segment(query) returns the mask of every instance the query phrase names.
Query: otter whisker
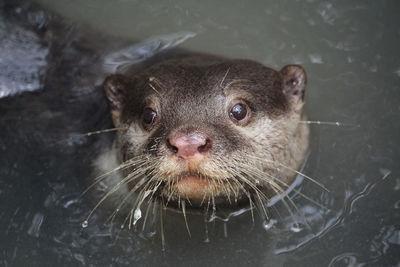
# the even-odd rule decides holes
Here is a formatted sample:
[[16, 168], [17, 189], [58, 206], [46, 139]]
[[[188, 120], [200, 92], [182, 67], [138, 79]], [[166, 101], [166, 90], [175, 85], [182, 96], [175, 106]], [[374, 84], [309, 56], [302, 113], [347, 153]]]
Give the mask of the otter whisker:
[[232, 84], [239, 83], [250, 83], [250, 80], [246, 79], [235, 79], [231, 81], [224, 86], [223, 90], [225, 90], [231, 86]]
[[308, 124], [328, 125], [336, 126], [353, 127], [361, 127], [361, 125], [359, 124], [354, 124], [344, 123], [336, 121], [337, 122], [322, 121], [318, 121], [319, 120], [315, 121], [298, 121], [299, 123]]
[[213, 211], [212, 209], [212, 215], [215, 216], [216, 208], [214, 193], [211, 191], [211, 195], [212, 207]]
[[[130, 212], [129, 211], [129, 216], [128, 229], [131, 230], [131, 226], [133, 222], [134, 212], [134, 211], [132, 208]], [[124, 226], [126, 221], [126, 219], [123, 223]]]
[[[225, 175], [224, 175], [219, 179], [217, 179], [217, 182], [222, 186], [223, 190], [227, 193], [228, 200], [231, 204], [230, 195], [232, 191], [235, 195], [235, 198], [237, 198], [237, 193], [234, 189], [228, 177], [232, 177], [232, 175], [228, 174], [225, 170]], [[218, 159], [218, 160], [219, 166], [221, 166], [226, 165]], [[218, 164], [214, 164], [213, 169], [218, 169]], [[219, 176], [218, 174], [214, 176]]]
[[161, 202], [160, 207], [160, 229], [161, 233], [162, 247], [162, 251], [165, 251], [165, 239], [164, 232], [163, 215], [163, 206]]
[[[274, 187], [280, 191], [278, 192], [284, 193], [284, 191], [280, 186], [276, 184], [275, 180], [279, 180], [277, 178], [269, 174], [263, 172], [257, 168], [253, 167], [253, 168], [248, 167], [246, 171], [246, 173], [250, 176], [254, 176], [260, 179]], [[268, 178], [264, 176], [265, 175], [269, 176], [268, 177]]]
[[205, 231], [205, 242], [208, 242], [209, 241], [208, 226], [208, 214], [207, 212], [203, 212], [204, 217]]
[[[136, 191], [139, 188], [143, 186], [142, 190], [140, 192], [138, 197], [137, 197], [135, 202], [133, 206], [136, 208], [134, 209], [139, 209], [142, 203], [152, 192], [156, 191], [160, 183], [157, 184], [157, 182], [153, 188], [150, 188], [151, 185], [154, 185], [154, 181], [157, 181], [157, 178], [153, 176], [149, 179], [148, 179], [146, 183], [144, 183], [140, 184], [140, 181], [137, 185], [139, 186], [135, 186], [131, 191], [132, 192]], [[145, 179], [147, 178], [149, 177], [145, 177]], [[150, 199], [152, 198], [151, 196]]]
[[307, 223], [307, 222], [300, 210], [299, 210], [297, 206], [292, 199], [286, 192], [286, 191], [277, 184], [275, 183], [270, 183], [271, 187], [274, 191], [279, 197], [280, 198], [290, 214], [293, 219], [297, 227], [298, 225], [298, 223], [290, 206], [285, 200], [285, 196], [287, 198], [289, 202], [295, 209], [299, 215], [301, 215], [305, 223]]
[[[132, 206], [133, 208], [131, 209], [129, 223], [128, 227], [131, 229], [131, 226], [136, 224], [137, 220], [141, 219], [140, 218], [134, 218], [132, 216], [134, 213], [136, 217], [136, 213], [139, 209], [140, 212], [140, 207], [144, 200], [148, 197], [151, 192], [151, 190], [146, 190], [152, 182], [153, 180], [151, 179], [146, 182], [145, 183], [146, 177], [143, 177], [139, 182], [138, 184], [142, 184], [141, 185], [130, 190], [129, 194], [121, 201], [117, 209], [117, 212], [123, 204], [124, 205], [127, 199], [131, 197], [138, 188], [144, 184], [144, 188], [142, 189], [137, 197], [135, 202]], [[126, 219], [125, 218], [124, 225], [126, 221]], [[134, 219], [133, 221], [131, 220]]]
[[254, 217], [253, 206], [253, 202], [251, 198], [250, 194], [246, 194], [246, 195], [248, 198], [249, 202], [249, 206], [251, 214], [253, 225], [255, 221]]
[[[98, 208], [108, 197], [119, 189], [119, 186], [116, 186], [109, 191], [99, 200], [95, 206], [91, 211], [87, 217], [85, 221], [85, 222], [89, 221], [89, 220], [93, 214]], [[120, 184], [119, 182], [118, 184]]]
[[[185, 197], [190, 206], [193, 206], [188, 196], [186, 195]], [[182, 204], [184, 202], [183, 200]]]
[[[294, 214], [288, 203], [286, 202], [285, 197], [287, 198], [289, 202], [295, 209], [298, 213], [298, 214], [302, 216], [303, 220], [307, 223], [307, 222], [303, 215], [300, 211], [297, 206], [292, 199], [283, 188], [276, 183], [275, 181], [279, 181], [279, 179], [269, 174], [266, 174], [270, 179], [263, 179], [271, 185], [271, 187], [278, 196], [279, 196], [283, 203], [286, 207], [291, 216], [295, 219]], [[253, 169], [254, 174], [258, 177], [262, 176], [266, 173], [261, 172], [257, 169]], [[295, 220], [296, 226], [299, 223]]]
[[222, 188], [226, 194], [229, 204], [233, 204], [231, 203], [231, 199], [230, 190], [228, 190], [228, 186], [227, 188], [226, 183], [221, 183]]
[[206, 209], [207, 215], [208, 213], [211, 202], [211, 197], [208, 195], [207, 205]]
[[[112, 170], [105, 173], [93, 179], [96, 181], [94, 182], [90, 185], [81, 193], [80, 197], [82, 197], [84, 195], [91, 189], [103, 180], [109, 175], [117, 171], [126, 169], [127, 168], [134, 166], [137, 168], [139, 168], [145, 164], [147, 162], [144, 160], [139, 160], [138, 161], [139, 157], [137, 157], [136, 161], [135, 161], [131, 159], [121, 164]], [[139, 164], [134, 164], [136, 163], [141, 163]]]
[[277, 164], [282, 167], [293, 172], [302, 176], [314, 183], [323, 189], [328, 192], [330, 192], [324, 185], [307, 175], [294, 169], [287, 166], [277, 161], [270, 160], [257, 157], [249, 155], [249, 157], [251, 157], [262, 162], [267, 162], [275, 164]]
[[150, 197], [150, 199], [153, 199], [154, 198], [154, 194], [156, 193], [158, 189], [161, 185], [163, 182], [162, 180], [159, 180], [155, 187], [153, 188], [152, 193]]
[[[301, 196], [318, 206], [325, 209], [327, 208], [313, 200], [302, 193], [295, 189], [292, 189]], [[270, 174], [266, 173], [267, 176], [268, 176], [273, 179], [272, 180], [277, 182], [280, 183], [288, 188], [289, 186], [288, 184], [275, 177]], [[306, 221], [302, 213], [300, 212], [295, 204], [287, 194], [288, 193], [285, 193], [286, 197], [290, 200], [291, 204], [294, 206], [297, 211], [303, 218]], [[254, 174], [257, 176], [259, 175], [261, 176], [265, 173], [258, 171], [260, 170], [255, 169], [256, 172], [260, 172], [258, 174]], [[278, 191], [274, 191], [277, 193], [282, 192], [280, 193], [284, 193], [283, 189], [281, 187]], [[277, 163], [284, 167], [286, 167], [286, 166], [275, 161], [271, 161], [269, 162]], [[268, 179], [267, 182], [269, 182], [272, 187], [277, 188], [270, 182], [272, 181]], [[261, 161], [263, 159], [255, 158]], [[299, 172], [298, 173], [303, 176], [303, 174]], [[276, 182], [275, 185], [277, 185]]]
[[160, 92], [150, 83], [149, 82], [149, 86], [160, 96], [161, 96]]
[[[304, 194], [298, 190], [294, 188], [292, 190], [296, 193], [298, 194], [305, 199], [316, 205], [321, 208], [325, 210], [329, 210], [328, 208], [321, 204]], [[278, 179], [276, 179], [276, 181], [287, 187], [291, 186], [289, 185], [288, 184], [283, 182]]]
[[[262, 208], [263, 213], [267, 216], [265, 217], [268, 218], [268, 216], [267, 212], [263, 203], [263, 200], [267, 202], [269, 200], [267, 196], [259, 189], [248, 179], [243, 176], [243, 175], [237, 176], [242, 179], [242, 181], [249, 185], [251, 189], [253, 189], [255, 192], [259, 201], [259, 204]], [[257, 177], [260, 177], [258, 172], [259, 170], [255, 168], [250, 169], [246, 170], [246, 173], [251, 176], [251, 173], [248, 173], [248, 171], [252, 170], [253, 175]], [[270, 180], [265, 181], [269, 183], [270, 183]], [[284, 202], [286, 201], [284, 200], [283, 200]]]
[[[117, 207], [114, 211], [109, 217], [107, 220], [107, 221], [110, 220], [112, 222], [122, 207], [131, 196], [132, 198], [132, 196], [136, 190], [132, 189], [133, 190], [130, 190], [128, 194], [122, 199]], [[143, 178], [138, 182], [143, 184], [145, 180], [145, 177], [141, 177]]]
[[206, 198], [207, 194], [206, 192], [203, 192], [203, 196], [201, 202], [200, 201], [200, 206], [202, 206], [203, 205]]
[[240, 173], [239, 174], [238, 172], [237, 177], [246, 184], [250, 186], [253, 190], [259, 193], [267, 200], [268, 200], [268, 198], [264, 193], [259, 190], [261, 189], [258, 189], [256, 185], [255, 185], [246, 177]]
[[174, 179], [168, 179], [168, 192], [169, 190], [167, 198], [166, 206], [168, 206], [169, 202], [174, 194], [175, 192], [173, 188], [173, 184], [175, 184], [176, 183]]
[[[234, 168], [229, 168], [225, 162], [220, 160], [218, 160], [219, 165], [225, 167], [223, 168], [227, 170], [229, 169], [234, 172], [233, 174], [229, 174], [227, 173], [224, 177], [224, 178], [229, 186], [229, 189], [234, 193], [235, 199], [237, 199], [239, 194], [239, 191], [234, 189], [232, 184], [231, 183], [232, 180], [236, 185], [237, 187], [242, 189], [245, 193], [246, 191], [242, 185], [242, 184], [237, 181], [234, 177], [241, 174]], [[230, 177], [233, 179], [228, 179], [228, 177]]]
[[[231, 192], [235, 193], [231, 184], [229, 180], [227, 175], [224, 175], [224, 176], [220, 178], [215, 180], [222, 188], [222, 189], [226, 194], [228, 200], [231, 205]], [[217, 166], [214, 166], [215, 169], [217, 169]]]
[[184, 201], [182, 201], [182, 212], [184, 217], [186, 228], [188, 232], [190, 238], [191, 238], [191, 234], [188, 224], [186, 213], [186, 202]]
[[[144, 189], [139, 193], [139, 197], [137, 197], [137, 199], [134, 205], [132, 205], [136, 208], [134, 209], [140, 209], [141, 205], [146, 198], [148, 197], [151, 192], [151, 190], [148, 190]], [[147, 186], [151, 181], [151, 180], [146, 183]]]
[[[124, 184], [128, 184], [138, 178], [142, 176], [142, 175], [151, 176], [151, 175], [154, 170], [154, 166], [152, 165], [148, 165], [150, 166], [144, 167], [141, 169], [138, 168], [134, 170], [136, 171], [131, 172], [128, 176], [121, 180], [122, 183]], [[138, 187], [136, 186], [142, 186], [137, 184], [136, 184], [134, 188]], [[151, 170], [150, 174], [146, 172], [149, 170]]]
[[102, 133], [106, 133], [114, 131], [122, 130], [126, 130], [128, 128], [110, 128], [108, 129], [100, 130], [84, 133], [80, 135], [83, 136], [89, 136]]
[[256, 195], [257, 195], [257, 199], [259, 203], [259, 205], [258, 206], [262, 208], [263, 213], [265, 214], [265, 218], [268, 219], [269, 217], [264, 204], [265, 204], [262, 200], [260, 195], [258, 191], [255, 191]]
[[[149, 167], [143, 169], [142, 169], [141, 168], [140, 173], [137, 169], [138, 172], [133, 174], [136, 174], [132, 177], [134, 178], [130, 178], [131, 174], [126, 178], [125, 178], [120, 181], [109, 190], [98, 202], [89, 214], [87, 218], [86, 217], [86, 221], [88, 221], [94, 212], [94, 211], [98, 209], [98, 208], [108, 197], [114, 193], [119, 189], [121, 185], [126, 184], [133, 180], [138, 178], [139, 177], [149, 169]], [[137, 185], [142, 183], [139, 182], [134, 188], [134, 189], [137, 188]], [[143, 179], [143, 177], [141, 181], [145, 180]]]
[[220, 88], [224, 88], [222, 87], [223, 83], [225, 80], [230, 70], [230, 68], [228, 68], [225, 74], [221, 80], [221, 81], [219, 85]]
[[143, 232], [145, 229], [145, 227], [147, 220], [150, 208], [151, 208], [153, 202], [151, 201], [149, 201], [146, 209], [145, 216], [143, 221], [142, 230]]
[[157, 86], [161, 88], [164, 87], [165, 87], [156, 77], [151, 76], [148, 80], [149, 80], [149, 84], [154, 91], [160, 96], [161, 96], [160, 92], [154, 88], [155, 87], [150, 84], [154, 82]]

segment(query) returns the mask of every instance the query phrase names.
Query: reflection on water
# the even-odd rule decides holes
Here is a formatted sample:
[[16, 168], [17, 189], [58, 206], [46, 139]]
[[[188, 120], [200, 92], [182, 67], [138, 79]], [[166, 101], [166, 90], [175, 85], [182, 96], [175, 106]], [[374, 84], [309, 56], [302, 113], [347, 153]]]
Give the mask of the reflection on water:
[[[398, 252], [400, 243], [399, 212], [400, 169], [398, 165], [400, 108], [399, 101], [400, 55], [398, 51], [400, 37], [399, 4], [395, 1], [356, 1], [339, 3], [327, 1], [254, 1], [253, 5], [223, 1], [182, 1], [150, 3], [141, 1], [42, 1], [52, 12], [17, 4], [14, 8], [1, 2], [0, 25], [0, 148], [2, 152], [0, 175], [0, 266], [135, 265], [224, 265], [353, 266], [357, 265], [392, 266], [400, 263]], [[292, 217], [281, 200], [269, 208], [270, 219], [264, 221], [256, 214], [244, 209], [233, 216], [229, 213], [206, 219], [201, 213], [188, 216], [191, 238], [188, 234], [182, 214], [154, 209], [155, 219], [141, 231], [139, 219], [137, 229], [121, 228], [121, 221], [108, 222], [109, 211], [100, 209], [93, 216], [85, 229], [81, 225], [93, 207], [89, 194], [80, 196], [87, 186], [86, 179], [90, 172], [92, 161], [101, 149], [98, 145], [99, 136], [84, 136], [80, 134], [110, 127], [110, 122], [103, 98], [97, 87], [105, 75], [103, 67], [104, 55], [119, 62], [121, 54], [112, 54], [118, 50], [129, 55], [123, 59], [134, 60], [147, 57], [158, 49], [183, 42], [182, 47], [234, 57], [255, 59], [277, 69], [291, 62], [302, 64], [308, 72], [307, 108], [310, 120], [341, 122], [348, 126], [312, 125], [311, 150], [303, 172], [316, 179], [328, 188], [328, 192], [304, 178], [290, 193], [298, 209]], [[166, 251], [162, 252], [159, 218], [163, 214]], [[62, 13], [65, 18], [49, 16], [50, 12]], [[112, 132], [102, 135], [112, 138]]]

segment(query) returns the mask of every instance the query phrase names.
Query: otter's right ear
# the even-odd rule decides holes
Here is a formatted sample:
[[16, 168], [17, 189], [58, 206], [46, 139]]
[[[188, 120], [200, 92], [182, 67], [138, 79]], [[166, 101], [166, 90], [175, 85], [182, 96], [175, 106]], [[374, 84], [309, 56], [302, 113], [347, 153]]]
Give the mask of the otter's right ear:
[[299, 65], [288, 65], [283, 68], [280, 72], [283, 78], [283, 92], [284, 94], [293, 98], [298, 101], [300, 100], [303, 101], [304, 99], [307, 80], [306, 73], [304, 69]]
[[120, 113], [123, 103], [123, 98], [125, 94], [126, 89], [128, 85], [128, 80], [126, 76], [119, 74], [115, 74], [107, 77], [103, 83], [103, 89], [105, 93], [107, 99], [110, 106], [113, 119], [115, 125], [117, 126]]

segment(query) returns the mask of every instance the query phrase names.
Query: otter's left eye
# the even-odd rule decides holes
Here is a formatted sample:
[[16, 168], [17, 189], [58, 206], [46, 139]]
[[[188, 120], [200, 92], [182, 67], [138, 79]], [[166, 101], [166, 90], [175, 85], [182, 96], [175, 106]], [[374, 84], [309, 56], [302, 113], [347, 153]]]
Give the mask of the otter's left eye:
[[148, 127], [152, 126], [155, 122], [157, 117], [157, 112], [151, 108], [150, 107], [146, 107], [143, 112], [143, 123]]
[[247, 104], [246, 104], [242, 102], [238, 102], [232, 106], [229, 112], [229, 116], [233, 122], [237, 123], [242, 125], [248, 122], [250, 115], [250, 109]]

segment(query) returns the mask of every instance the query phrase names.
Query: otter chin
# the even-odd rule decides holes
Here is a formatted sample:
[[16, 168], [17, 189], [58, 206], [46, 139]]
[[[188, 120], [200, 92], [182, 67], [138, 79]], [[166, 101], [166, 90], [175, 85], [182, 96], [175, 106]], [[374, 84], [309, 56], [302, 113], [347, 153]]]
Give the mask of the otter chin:
[[244, 202], [263, 206], [272, 196], [284, 192], [294, 179], [307, 151], [309, 130], [305, 122], [304, 102], [306, 83], [306, 73], [300, 65], [287, 65], [278, 71], [251, 60], [227, 59], [210, 55], [196, 54], [160, 60], [107, 76], [102, 86], [110, 109], [113, 122], [117, 130], [113, 147], [107, 154], [116, 160], [114, 168], [97, 163], [103, 173], [115, 173], [106, 182], [106, 196], [121, 193], [125, 203], [136, 209], [146, 200], [160, 201], [166, 205], [179, 206], [183, 201], [195, 208], [229, 206]]
[[215, 181], [206, 177], [203, 177], [200, 175], [185, 174], [185, 175], [178, 177], [175, 183], [176, 194], [180, 196], [184, 196], [190, 199], [197, 201], [201, 201], [205, 197], [214, 193], [216, 193], [215, 186]]

